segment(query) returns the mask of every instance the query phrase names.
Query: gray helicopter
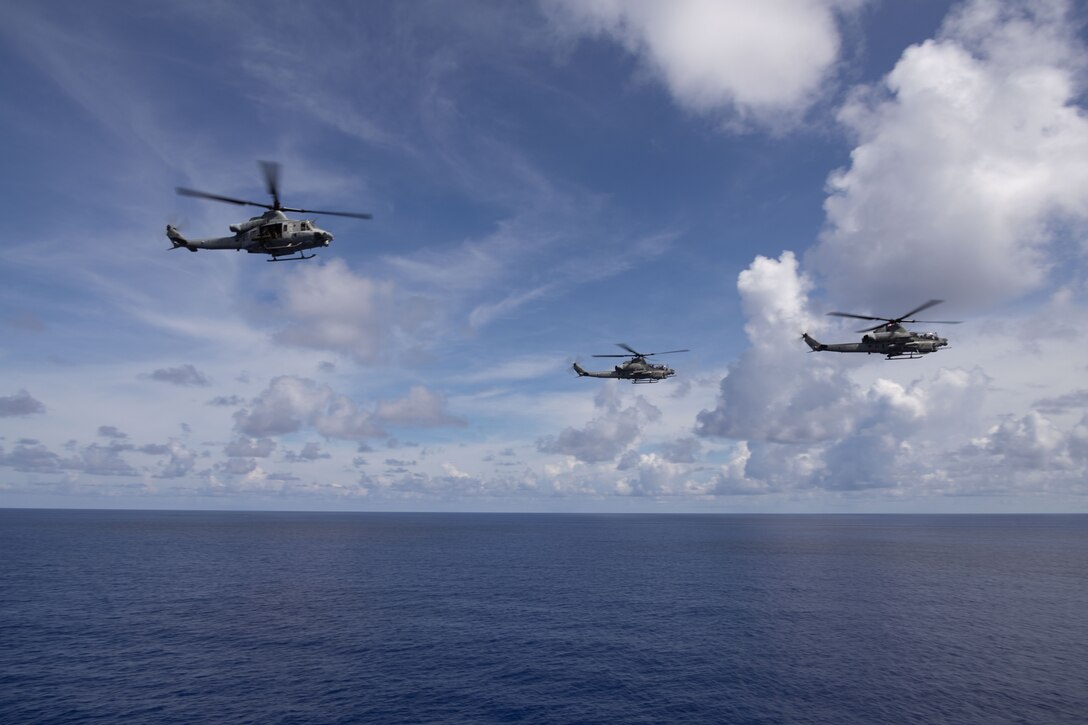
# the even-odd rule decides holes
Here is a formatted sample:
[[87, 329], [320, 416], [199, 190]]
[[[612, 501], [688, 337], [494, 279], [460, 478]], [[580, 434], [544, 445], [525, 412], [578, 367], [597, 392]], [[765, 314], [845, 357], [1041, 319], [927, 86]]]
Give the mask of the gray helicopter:
[[640, 353], [624, 343], [615, 343], [620, 347], [628, 351], [629, 355], [617, 354], [601, 354], [592, 356], [600, 358], [629, 358], [625, 362], [614, 366], [614, 370], [606, 371], [586, 371], [575, 362], [572, 366], [574, 371], [581, 377], [608, 378], [627, 379], [634, 383], [655, 383], [675, 375], [675, 370], [663, 364], [654, 364], [647, 361], [646, 357], [673, 353], [688, 352], [688, 349], [649, 353]]
[[270, 261], [309, 260], [314, 254], [306, 255], [304, 250], [328, 246], [333, 239], [332, 233], [317, 227], [313, 220], [289, 219], [284, 212], [309, 213], [365, 219], [372, 218], [370, 214], [362, 213], [310, 210], [282, 206], [278, 192], [279, 164], [262, 160], [260, 164], [268, 192], [272, 198], [272, 204], [243, 200], [180, 187], [176, 188], [177, 194], [234, 204], [261, 207], [269, 210], [258, 216], [252, 217], [247, 221], [228, 226], [234, 236], [199, 239], [186, 239], [173, 225], [167, 225], [166, 234], [174, 246], [170, 249], [185, 248], [192, 252], [202, 249], [224, 249], [271, 255]]
[[904, 327], [901, 323], [944, 324], [958, 324], [962, 321], [926, 321], [906, 318], [943, 302], [943, 300], [931, 300], [898, 318], [887, 318], [840, 312], [829, 312], [827, 315], [868, 320], [881, 320], [880, 324], [856, 332], [866, 333], [860, 343], [824, 344], [813, 338], [806, 332], [801, 336], [813, 352], [824, 351], [849, 353], [884, 354], [888, 360], [897, 359], [912, 359], [935, 352], [948, 345], [948, 340], [932, 332], [914, 332]]

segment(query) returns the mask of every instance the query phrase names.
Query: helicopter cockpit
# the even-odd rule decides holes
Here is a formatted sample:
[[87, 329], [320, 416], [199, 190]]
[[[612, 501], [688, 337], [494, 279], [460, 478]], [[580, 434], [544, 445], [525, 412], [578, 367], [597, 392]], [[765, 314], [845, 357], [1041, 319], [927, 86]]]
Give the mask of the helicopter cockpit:
[[258, 234], [258, 238], [265, 239], [277, 239], [281, 238], [284, 225], [278, 222], [277, 223], [267, 224], [260, 227]]

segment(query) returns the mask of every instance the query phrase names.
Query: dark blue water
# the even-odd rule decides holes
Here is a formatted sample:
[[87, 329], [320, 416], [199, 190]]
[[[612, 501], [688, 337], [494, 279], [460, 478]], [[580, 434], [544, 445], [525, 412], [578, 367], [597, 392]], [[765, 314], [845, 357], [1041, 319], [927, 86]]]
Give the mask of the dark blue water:
[[464, 514], [321, 514], [0, 510], [0, 722], [213, 722], [882, 723], [1052, 723], [1088, 721], [1088, 516], [625, 516]]

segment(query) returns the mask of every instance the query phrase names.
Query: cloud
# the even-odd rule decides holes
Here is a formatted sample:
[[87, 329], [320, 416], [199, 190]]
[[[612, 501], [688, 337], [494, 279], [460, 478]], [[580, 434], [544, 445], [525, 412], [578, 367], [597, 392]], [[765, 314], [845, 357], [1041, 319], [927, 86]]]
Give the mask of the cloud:
[[27, 390], [23, 389], [14, 395], [10, 396], [0, 396], [0, 417], [18, 417], [43, 413], [45, 412], [45, 406], [39, 401], [31, 396]]
[[398, 316], [393, 284], [358, 276], [340, 258], [318, 264], [312, 264], [286, 280], [279, 296], [281, 307], [278, 317], [287, 323], [275, 336], [277, 341], [287, 345], [342, 353], [364, 363], [376, 361], [389, 354], [392, 348]]
[[556, 436], [549, 436], [539, 439], [536, 446], [540, 452], [567, 455], [586, 463], [600, 463], [614, 460], [638, 439], [641, 434], [643, 423], [658, 420], [661, 416], [660, 410], [640, 396], [636, 397], [635, 403], [627, 408], [621, 407], [621, 401], [614, 385], [603, 385], [595, 400], [595, 407], [601, 413], [580, 430], [569, 426]]
[[45, 445], [35, 442], [26, 441], [18, 443], [10, 453], [0, 448], [0, 466], [9, 467], [21, 472], [44, 472], [51, 473], [63, 470], [61, 457], [47, 449]]
[[208, 402], [208, 405], [222, 407], [236, 407], [242, 405], [245, 401], [245, 399], [236, 395], [232, 395], [228, 396], [217, 396]]
[[450, 415], [446, 411], [447, 400], [445, 395], [417, 385], [411, 388], [406, 397], [399, 400], [378, 402], [374, 417], [383, 424], [390, 426], [428, 427], [463, 426], [468, 425], [465, 421]]
[[46, 446], [35, 441], [19, 442], [9, 454], [0, 448], [0, 466], [9, 467], [21, 472], [40, 473], [83, 473], [99, 476], [136, 476], [139, 472], [122, 458], [122, 453], [132, 449], [132, 446], [114, 441], [108, 445], [92, 444], [73, 451], [71, 455], [61, 456], [49, 450]]
[[312, 423], [316, 430], [327, 437], [351, 440], [359, 440], [363, 438], [385, 435], [385, 432], [372, 414], [359, 408], [354, 401], [344, 395], [336, 395], [330, 402], [327, 408], [313, 417]]
[[215, 469], [219, 472], [231, 476], [245, 476], [257, 472], [259, 468], [258, 462], [252, 458], [239, 458], [236, 457], [228, 459], [224, 462], [216, 464]]
[[276, 443], [272, 440], [268, 438], [253, 439], [246, 437], [239, 437], [225, 447], [224, 452], [228, 457], [254, 457], [265, 458], [271, 455], [276, 447]]
[[807, 315], [809, 284], [801, 272], [793, 255], [787, 251], [777, 260], [759, 257], [738, 276], [738, 288], [747, 320], [745, 330], [751, 344], [731, 366], [722, 382], [716, 407], [698, 413], [695, 432], [701, 437], [735, 439], [744, 445], [743, 475], [738, 475], [736, 465], [714, 485], [718, 491], [752, 493], [807, 488], [847, 491], [908, 486], [942, 469], [945, 455], [955, 450], [957, 440], [967, 442], [971, 433], [983, 427], [983, 408], [993, 380], [980, 369], [937, 368], [907, 384], [880, 376], [867, 383], [856, 380], [851, 362], [831, 353], [806, 353], [796, 338], [798, 328], [821, 324]]
[[1037, 400], [1034, 405], [1041, 413], [1051, 415], [1058, 414], [1072, 410], [1081, 409], [1088, 409], [1088, 389], [1080, 389], [1062, 395]]
[[814, 442], [838, 438], [849, 432], [857, 415], [856, 394], [844, 370], [824, 360], [800, 354], [806, 348], [797, 341], [801, 330], [814, 329], [815, 322], [806, 311], [811, 283], [800, 271], [796, 256], [787, 250], [776, 260], [760, 256], [739, 275], [737, 284], [746, 318], [745, 330], [751, 344], [730, 367], [720, 386], [718, 407], [698, 413], [695, 432], [700, 436], [779, 442]]
[[782, 115], [800, 115], [816, 98], [839, 56], [840, 42], [835, 13], [851, 11], [863, 3], [832, 0], [764, 0], [760, 2], [716, 2], [712, 0], [674, 0], [670, 2], [622, 2], [618, 0], [553, 0], [543, 6], [557, 26], [568, 32], [584, 35], [602, 35], [612, 38], [641, 60], [653, 75], [660, 79], [680, 106], [699, 113], [727, 111], [766, 122]]
[[495, 320], [509, 315], [529, 302], [535, 301], [554, 293], [556, 285], [552, 284], [546, 284], [535, 288], [517, 291], [496, 302], [480, 304], [472, 310], [468, 318], [468, 322], [471, 327], [478, 329], [486, 326]]
[[999, 458], [1001, 464], [1012, 470], [1041, 471], [1060, 470], [1074, 470], [1085, 474], [1088, 462], [1088, 416], [1084, 417], [1070, 432], [1064, 432], [1055, 424], [1037, 411], [1032, 411], [1018, 418], [1009, 416], [988, 431], [984, 437], [972, 442], [970, 449], [987, 453]]
[[693, 463], [697, 461], [703, 444], [696, 438], [688, 436], [665, 444], [662, 447], [661, 455], [667, 461], [674, 463]]
[[421, 295], [414, 298], [417, 311], [411, 319], [412, 329], [419, 329], [423, 319], [435, 327], [439, 316], [465, 315], [465, 324], [475, 332], [512, 316], [524, 308], [561, 295], [576, 286], [612, 277], [668, 252], [677, 233], [636, 234], [622, 232], [612, 225], [606, 234], [596, 231], [601, 225], [601, 205], [589, 190], [578, 193], [544, 184], [526, 199], [516, 200], [516, 214], [497, 223], [492, 232], [443, 251], [389, 257], [383, 260], [399, 273], [401, 279], [441, 301], [435, 302]]
[[114, 426], [100, 426], [97, 432], [98, 436], [118, 440], [128, 438], [127, 434], [121, 431]]
[[170, 453], [170, 447], [165, 444], [145, 444], [134, 449], [135, 451], [150, 455], [165, 455]]
[[830, 175], [826, 204], [827, 228], [807, 259], [837, 297], [869, 305], [877, 301], [891, 306], [884, 315], [934, 296], [983, 303], [1011, 299], [1036, 289], [1045, 281], [1061, 249], [1084, 256], [1074, 243], [1088, 227], [1088, 116], [1076, 102], [1084, 96], [1086, 55], [1068, 4], [1055, 0], [1034, 3], [976, 0], [951, 13], [937, 38], [908, 48], [881, 84], [857, 89], [838, 116], [857, 139], [849, 166]]
[[194, 470], [198, 453], [175, 440], [171, 440], [167, 445], [170, 459], [158, 467], [155, 477], [169, 479], [186, 477]]
[[91, 444], [81, 451], [77, 460], [69, 462], [65, 467], [93, 475], [106, 476], [133, 476], [138, 475], [138, 471], [121, 458], [121, 452], [130, 448], [129, 446], [120, 447], [115, 445], [103, 446], [96, 444]]
[[331, 454], [322, 451], [320, 443], [316, 442], [307, 442], [298, 453], [291, 451], [285, 453], [284, 460], [291, 463], [310, 462], [322, 459], [328, 459], [332, 457]]
[[[234, 415], [237, 429], [245, 435], [258, 437], [293, 433], [324, 418], [338, 396], [328, 385], [319, 384], [312, 380], [290, 376], [279, 376], [271, 381], [268, 388], [260, 393], [247, 407], [239, 410]], [[337, 403], [337, 411], [341, 419], [346, 415], [349, 409], [355, 412], [353, 404], [349, 401]]]
[[157, 369], [148, 375], [151, 379], [180, 386], [197, 386], [204, 387], [210, 385], [209, 379], [191, 364], [186, 364], [179, 367], [162, 369]]
[[330, 386], [308, 379], [282, 375], [271, 381], [268, 388], [234, 414], [236, 428], [244, 435], [257, 437], [290, 434], [310, 427], [326, 437], [357, 441], [386, 435], [383, 426], [432, 427], [466, 425], [463, 421], [445, 412], [446, 397], [421, 386], [413, 386], [404, 398], [376, 403], [374, 411], [367, 411], [346, 395], [337, 393]]
[[[935, 357], [911, 382], [847, 356], [800, 353], [795, 337], [802, 329], [821, 334], [828, 320], [808, 313], [815, 277], [836, 297], [867, 305], [880, 299], [890, 314], [932, 297], [951, 295], [968, 304], [1007, 300], [1041, 287], [1056, 259], [1078, 260], [1086, 249], [1077, 242], [1088, 223], [1088, 116], [1075, 103], [1084, 88], [1085, 59], [1063, 3], [1012, 3], [969, 1], [947, 19], [938, 38], [908, 49], [881, 86], [856, 90], [839, 115], [859, 139], [849, 166], [829, 178], [826, 229], [801, 268], [792, 252], [775, 259], [759, 257], [737, 278], [750, 346], [729, 367], [715, 407], [698, 413], [695, 432], [701, 437], [734, 439], [747, 450], [741, 475], [735, 467], [715, 484], [718, 492], [887, 489], [890, 493], [956, 494], [1049, 486], [1074, 491], [1076, 475], [1086, 473], [1083, 421], [1070, 431], [1044, 416], [1076, 410], [1085, 396], [1073, 391], [1040, 400], [1028, 415], [1005, 415], [996, 426], [989, 422], [996, 406], [994, 380], [974, 363], [980, 356]], [[1005, 370], [1007, 350], [1027, 352], [1069, 337], [1068, 314], [1078, 314], [1068, 292], [1053, 295], [1053, 303], [1072, 310], [1025, 331], [991, 328], [983, 341]], [[938, 366], [952, 358], [968, 364], [963, 368]]]

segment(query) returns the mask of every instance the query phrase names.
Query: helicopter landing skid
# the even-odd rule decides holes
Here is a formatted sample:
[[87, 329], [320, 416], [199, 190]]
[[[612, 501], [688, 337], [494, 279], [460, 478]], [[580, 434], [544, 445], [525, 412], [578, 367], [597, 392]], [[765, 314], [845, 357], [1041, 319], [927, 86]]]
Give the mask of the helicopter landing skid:
[[311, 259], [316, 256], [316, 254], [306, 255], [300, 252], [298, 257], [287, 257], [281, 258], [273, 257], [265, 261], [271, 262], [292, 261], [298, 261]]

